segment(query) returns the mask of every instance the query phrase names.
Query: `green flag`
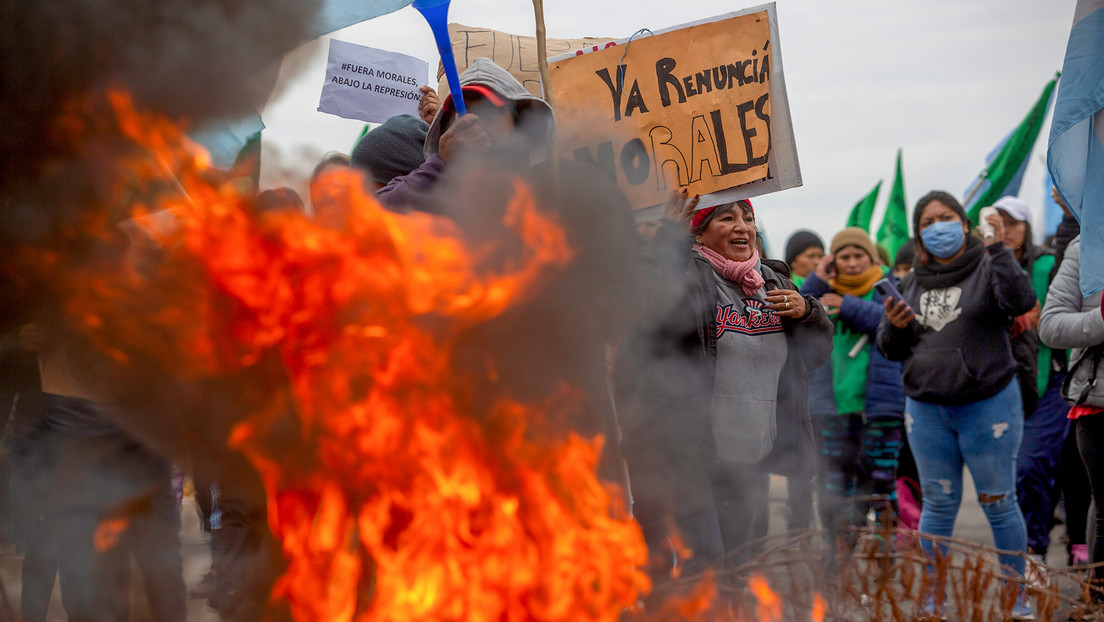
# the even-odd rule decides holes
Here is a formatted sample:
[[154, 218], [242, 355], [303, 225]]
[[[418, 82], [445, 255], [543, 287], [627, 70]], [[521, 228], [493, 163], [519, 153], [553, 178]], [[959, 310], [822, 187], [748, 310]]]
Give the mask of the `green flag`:
[[966, 207], [968, 215], [975, 224], [978, 222], [980, 209], [991, 205], [1002, 196], [1019, 194], [1019, 190], [1025, 168], [1050, 104], [1051, 96], [1057, 81], [1056, 77], [1046, 84], [1042, 93], [1025, 118], [1005, 139], [988, 162], [987, 166], [972, 183], [963, 202]]
[[350, 154], [352, 154], [360, 140], [366, 135], [374, 128], [372, 123], [366, 123], [357, 137], [349, 151]]
[[902, 170], [902, 151], [898, 149], [895, 178], [889, 196], [886, 212], [877, 234], [877, 242], [887, 249], [891, 263], [897, 252], [909, 238], [909, 228]]
[[846, 227], [858, 227], [869, 232], [874, 209], [879, 193], [882, 182], [880, 179], [875, 188], [862, 199], [853, 208], [847, 220]]

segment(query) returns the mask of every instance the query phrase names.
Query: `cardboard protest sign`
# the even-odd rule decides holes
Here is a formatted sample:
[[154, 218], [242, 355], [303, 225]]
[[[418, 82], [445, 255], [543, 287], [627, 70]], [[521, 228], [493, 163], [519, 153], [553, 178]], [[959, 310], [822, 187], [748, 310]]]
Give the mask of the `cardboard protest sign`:
[[428, 63], [415, 57], [331, 39], [327, 71], [318, 110], [346, 118], [381, 124], [392, 116], [403, 114], [418, 115], [418, 104], [422, 96], [418, 88], [428, 82]]
[[703, 196], [702, 207], [801, 184], [781, 69], [772, 4], [767, 6], [634, 38], [630, 43], [579, 55], [560, 56], [550, 61], [552, 89], [556, 102], [559, 155], [596, 164], [626, 192], [634, 209], [658, 212], [669, 194], [680, 187]]
[[[460, 24], [450, 23], [448, 27], [457, 67], [460, 72], [467, 68], [475, 58], [486, 57], [508, 71], [536, 97], [543, 97], [537, 61], [537, 41], [535, 37], [526, 37], [486, 28], [465, 26]], [[578, 39], [546, 39], [549, 57], [576, 51], [600, 49], [614, 42], [612, 38], [585, 37]], [[447, 83], [443, 78], [443, 73], [438, 70], [438, 92], [443, 100], [448, 91]]]

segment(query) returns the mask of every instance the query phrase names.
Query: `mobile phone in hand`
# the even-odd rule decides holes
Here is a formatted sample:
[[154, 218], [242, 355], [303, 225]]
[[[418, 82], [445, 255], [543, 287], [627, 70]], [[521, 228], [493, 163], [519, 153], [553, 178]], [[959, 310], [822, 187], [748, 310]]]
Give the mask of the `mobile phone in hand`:
[[890, 278], [883, 278], [875, 283], [874, 288], [878, 293], [887, 298], [892, 297], [894, 306], [900, 301], [904, 300], [903, 296], [895, 286]]

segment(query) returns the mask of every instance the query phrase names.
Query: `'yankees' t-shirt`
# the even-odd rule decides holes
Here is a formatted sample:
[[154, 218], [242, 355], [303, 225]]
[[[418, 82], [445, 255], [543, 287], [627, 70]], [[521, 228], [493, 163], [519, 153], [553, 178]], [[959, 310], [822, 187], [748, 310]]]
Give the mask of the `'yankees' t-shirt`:
[[776, 407], [779, 377], [787, 356], [787, 343], [781, 320], [768, 305], [764, 286], [754, 296], [747, 296], [741, 287], [714, 273], [719, 295], [716, 313], [717, 361], [711, 415], [718, 455], [721, 459], [742, 463], [755, 463], [765, 458], [772, 448], [776, 435]]

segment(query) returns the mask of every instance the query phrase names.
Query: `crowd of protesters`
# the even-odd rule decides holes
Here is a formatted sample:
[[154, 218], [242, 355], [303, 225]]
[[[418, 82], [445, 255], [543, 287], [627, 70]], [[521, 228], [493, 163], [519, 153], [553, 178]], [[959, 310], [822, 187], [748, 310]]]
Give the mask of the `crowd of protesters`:
[[[1096, 381], [1104, 356], [1100, 294], [1084, 299], [1078, 286], [1079, 244], [1075, 221], [1068, 216], [1050, 249], [1033, 243], [1031, 207], [1014, 197], [1003, 197], [981, 223], [973, 223], [955, 196], [935, 190], [918, 200], [911, 217], [915, 236], [891, 258], [862, 228], [842, 228], [827, 244], [807, 230], [791, 236], [782, 260], [765, 257], [754, 206], [747, 199], [702, 207], [700, 198], [674, 193], [661, 220], [635, 225], [626, 197], [597, 169], [552, 155], [552, 109], [489, 59], [477, 59], [460, 77], [469, 115], [457, 116], [452, 100], [425, 88], [419, 116], [397, 116], [362, 136], [350, 155], [329, 154], [310, 176], [309, 211], [319, 222], [337, 227], [346, 213], [347, 185], [354, 178], [388, 210], [427, 212], [451, 219], [472, 236], [494, 236], [516, 178], [523, 178], [567, 230], [575, 258], [534, 296], [463, 336], [456, 347], [458, 364], [469, 370], [497, 369], [494, 379], [471, 375], [474, 397], [506, 394], [521, 401], [541, 399], [567, 381], [585, 397], [571, 427], [607, 439], [599, 474], [622, 485], [631, 512], [644, 532], [657, 599], [708, 569], [741, 563], [766, 531], [769, 476], [787, 477], [789, 529], [813, 527], [815, 507], [832, 551], [847, 553], [862, 537], [901, 525], [919, 533], [921, 546], [934, 558], [944, 554], [963, 495], [963, 465], [969, 467], [1005, 572], [1016, 580], [1039, 572], [1048, 551], [1056, 506], [1064, 499], [1070, 565], [1104, 561], [1104, 538], [1086, 546], [1088, 501], [1096, 501], [1095, 531], [1104, 527], [1104, 389]], [[10, 467], [11, 533], [23, 557], [22, 620], [44, 621], [56, 575], [69, 619], [81, 622], [127, 620], [131, 553], [144, 577], [152, 616], [158, 620], [183, 620], [186, 612], [180, 553], [180, 485], [170, 461], [112, 423], [113, 395], [98, 370], [99, 353], [56, 321], [28, 313], [4, 338], [3, 369], [5, 444]], [[266, 525], [265, 491], [244, 457], [223, 447], [217, 460], [191, 462], [196, 504], [211, 547], [212, 569], [192, 591], [229, 620], [260, 620], [280, 563]], [[294, 190], [279, 188], [258, 193], [257, 210], [308, 210]], [[100, 546], [104, 524], [118, 518], [123, 546]], [[943, 593], [938, 582], [923, 604], [924, 613], [942, 616]], [[1009, 615], [1031, 620], [1031, 605], [1021, 591]], [[1094, 568], [1092, 578], [1104, 585], [1104, 569]]]

